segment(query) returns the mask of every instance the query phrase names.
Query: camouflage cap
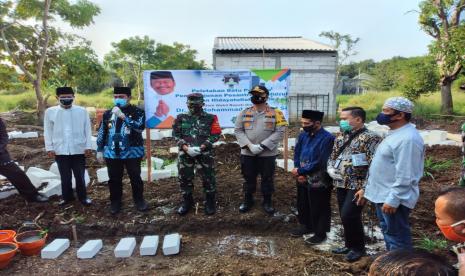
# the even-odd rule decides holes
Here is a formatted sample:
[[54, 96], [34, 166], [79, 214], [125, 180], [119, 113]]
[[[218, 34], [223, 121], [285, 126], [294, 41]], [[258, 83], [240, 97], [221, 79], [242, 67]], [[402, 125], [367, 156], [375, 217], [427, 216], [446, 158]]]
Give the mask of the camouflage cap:
[[187, 95], [187, 103], [196, 104], [202, 104], [204, 103], [204, 99], [202, 94], [200, 93], [192, 93]]

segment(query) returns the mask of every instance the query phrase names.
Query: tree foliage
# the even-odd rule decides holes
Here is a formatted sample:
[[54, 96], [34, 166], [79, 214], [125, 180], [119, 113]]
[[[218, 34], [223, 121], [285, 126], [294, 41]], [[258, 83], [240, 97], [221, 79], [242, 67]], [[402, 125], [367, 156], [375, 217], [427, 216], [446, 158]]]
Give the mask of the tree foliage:
[[341, 66], [345, 64], [349, 57], [356, 55], [357, 53], [354, 49], [356, 45], [360, 40], [360, 38], [354, 38], [348, 34], [341, 34], [337, 32], [331, 31], [327, 31], [320, 33], [320, 37], [326, 38], [330, 40], [333, 47], [337, 50], [338, 54], [338, 65], [336, 70], [337, 79], [339, 78]]

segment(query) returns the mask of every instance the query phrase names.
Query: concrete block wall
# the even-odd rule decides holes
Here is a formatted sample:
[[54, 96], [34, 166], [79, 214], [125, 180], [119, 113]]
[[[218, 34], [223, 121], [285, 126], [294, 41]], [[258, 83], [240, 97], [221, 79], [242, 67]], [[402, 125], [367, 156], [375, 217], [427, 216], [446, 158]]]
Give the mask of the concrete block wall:
[[[337, 57], [336, 53], [322, 53], [317, 52], [313, 53], [265, 53], [265, 69], [270, 69], [291, 68], [291, 82], [289, 96], [294, 96], [298, 94], [311, 95], [329, 95], [329, 111], [327, 119], [334, 119], [336, 114], [336, 103], [335, 84]], [[214, 53], [214, 65], [216, 70], [253, 69], [263, 68], [263, 63], [262, 54], [258, 53], [248, 53], [226, 54]], [[296, 104], [289, 104], [289, 113], [295, 115], [290, 118], [291, 122], [296, 122], [299, 118], [296, 109]], [[317, 107], [317, 109], [324, 111], [322, 104]]]

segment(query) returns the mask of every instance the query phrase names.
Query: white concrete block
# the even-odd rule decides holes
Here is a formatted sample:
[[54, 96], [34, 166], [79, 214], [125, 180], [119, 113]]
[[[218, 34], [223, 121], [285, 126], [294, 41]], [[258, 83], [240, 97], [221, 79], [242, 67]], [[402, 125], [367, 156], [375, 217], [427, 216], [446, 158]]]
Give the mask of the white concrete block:
[[159, 241], [159, 236], [157, 235], [153, 235], [155, 236], [145, 236], [140, 246], [140, 255], [143, 256], [151, 256], [156, 255], [157, 250]]
[[447, 140], [447, 131], [435, 130], [433, 130], [429, 132], [428, 138], [428, 142], [436, 144]]
[[218, 141], [214, 143], [213, 144], [214, 149], [215, 148], [221, 146], [219, 145], [228, 144], [226, 142], [222, 141]]
[[24, 133], [21, 131], [13, 131], [8, 133], [9, 139], [19, 139], [34, 138], [38, 138], [38, 132], [24, 132]]
[[169, 152], [172, 153], [176, 153], [176, 155], [179, 151], [179, 148], [177, 147], [170, 147]]
[[[162, 133], [157, 129], [150, 129], [150, 138], [152, 141], [155, 140], [160, 140], [164, 138]], [[147, 139], [146, 135], [146, 131], [143, 131], [142, 134], [144, 140]]]
[[129, 238], [124, 238], [120, 240], [120, 241], [114, 250], [115, 257], [120, 258], [126, 258], [131, 256], [136, 246], [136, 239], [133, 237], [127, 237]]
[[160, 132], [163, 138], [171, 138], [172, 136], [172, 129], [168, 129], [166, 130], [160, 130]]
[[171, 172], [171, 177], [177, 177], [178, 175], [178, 170], [177, 163], [173, 163], [168, 165], [163, 169], [168, 170], [172, 171]]
[[97, 173], [97, 179], [99, 183], [105, 182], [109, 181], [108, 172], [108, 171], [107, 167], [103, 167], [105, 168], [101, 168], [96, 171]]
[[55, 239], [54, 241], [41, 250], [41, 258], [44, 259], [55, 259], [61, 255], [65, 250], [69, 248], [70, 244], [70, 243], [69, 239]]
[[80, 259], [90, 259], [94, 257], [102, 248], [103, 244], [102, 240], [88, 240], [77, 252], [77, 257]]
[[[294, 161], [290, 159], [287, 160], [287, 162], [288, 166], [287, 171], [291, 172], [294, 167]], [[285, 160], [283, 159], [277, 159], [276, 162], [278, 167], [285, 169], [284, 168]]]
[[[148, 181], [148, 175], [149, 169], [146, 167], [142, 167], [141, 170], [141, 177], [143, 181]], [[152, 168], [151, 172], [152, 178], [151, 176], [152, 180], [154, 179], [153, 174], [154, 174], [154, 170]]]
[[[60, 176], [60, 175], [57, 163], [55, 162], [50, 166], [49, 171], [50, 172], [58, 176]], [[84, 176], [85, 180], [85, 184], [86, 188], [89, 184], [90, 182], [90, 177], [88, 172], [86, 168]], [[74, 177], [74, 173], [72, 171], [72, 188], [75, 189], [76, 187], [76, 182]]]
[[0, 186], [0, 199], [8, 198], [9, 197], [15, 194], [18, 194], [18, 192], [16, 188], [10, 183], [6, 183]]
[[48, 171], [38, 168], [34, 167], [31, 167], [27, 170], [26, 174], [29, 178], [34, 186], [37, 188], [46, 180], [53, 179], [60, 179], [60, 176]]
[[152, 168], [153, 167], [158, 170], [162, 168], [164, 163], [164, 160], [159, 158], [153, 157], [151, 157], [152, 164]]
[[45, 186], [41, 191], [40, 189], [40, 193], [48, 197], [50, 197], [54, 195], [62, 195], [61, 185], [61, 181], [56, 179], [50, 179], [45, 182], [47, 182], [47, 186]]
[[95, 150], [96, 151], [98, 147], [97, 144], [97, 137], [93, 136], [91, 138], [92, 146], [92, 150]]
[[324, 128], [324, 129], [333, 134], [335, 134], [339, 132], [340, 132], [340, 128], [335, 126], [327, 126], [325, 127]]
[[163, 254], [166, 255], [174, 255], [179, 253], [180, 252], [181, 240], [181, 236], [177, 233], [173, 233], [175, 234], [165, 235], [163, 243]]
[[153, 171], [153, 175], [152, 179], [155, 180], [163, 179], [168, 178], [170, 178], [172, 175], [172, 170], [168, 169], [163, 169], [165, 170], [155, 170]]

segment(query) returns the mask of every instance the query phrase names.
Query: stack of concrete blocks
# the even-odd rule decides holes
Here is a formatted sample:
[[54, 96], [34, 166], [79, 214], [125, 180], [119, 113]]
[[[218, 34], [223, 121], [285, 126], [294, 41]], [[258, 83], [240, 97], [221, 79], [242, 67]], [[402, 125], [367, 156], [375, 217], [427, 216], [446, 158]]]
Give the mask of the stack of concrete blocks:
[[41, 250], [41, 258], [44, 259], [54, 259], [58, 258], [61, 254], [69, 248], [70, 244], [70, 243], [69, 239], [55, 239], [54, 241]]
[[[56, 175], [60, 176], [59, 169], [58, 171], [58, 166], [56, 162], [54, 162], [48, 170]], [[85, 177], [85, 183], [86, 187], [89, 185], [90, 181], [90, 177], [88, 172], [86, 168], [84, 175]], [[76, 185], [75, 179], [74, 176], [74, 172], [72, 175], [72, 188], [75, 189]]]
[[[288, 159], [287, 162], [288, 166], [287, 171], [289, 172], [293, 170], [294, 166], [294, 161], [290, 159]], [[277, 159], [276, 162], [278, 167], [285, 169], [284, 168], [285, 160], [283, 159]]]
[[104, 168], [101, 168], [96, 171], [97, 175], [97, 180], [100, 184], [101, 183], [109, 181], [108, 172], [108, 168], [106, 167], [102, 167]]
[[129, 238], [124, 238], [120, 240], [120, 241], [114, 250], [114, 253], [115, 257], [120, 258], [127, 258], [131, 256], [136, 246], [136, 239], [133, 237], [127, 237]]
[[169, 255], [174, 255], [179, 253], [180, 252], [181, 240], [181, 236], [177, 233], [173, 233], [175, 234], [165, 235], [163, 245], [163, 254], [168, 256]]
[[101, 250], [103, 246], [103, 244], [102, 240], [88, 240], [77, 252], [77, 257], [80, 259], [90, 259], [94, 257]]
[[61, 195], [61, 185], [60, 176], [54, 173], [35, 167], [31, 167], [27, 170], [26, 174], [36, 188], [39, 188], [43, 183], [47, 183], [47, 186], [43, 188], [40, 192], [45, 195], [49, 197], [53, 195]]
[[0, 199], [8, 198], [9, 197], [15, 194], [18, 194], [18, 192], [16, 188], [10, 183], [7, 183], [0, 186]]
[[166, 170], [170, 170], [171, 172], [171, 177], [178, 177], [178, 170], [177, 163], [174, 163], [167, 165], [163, 168]]

